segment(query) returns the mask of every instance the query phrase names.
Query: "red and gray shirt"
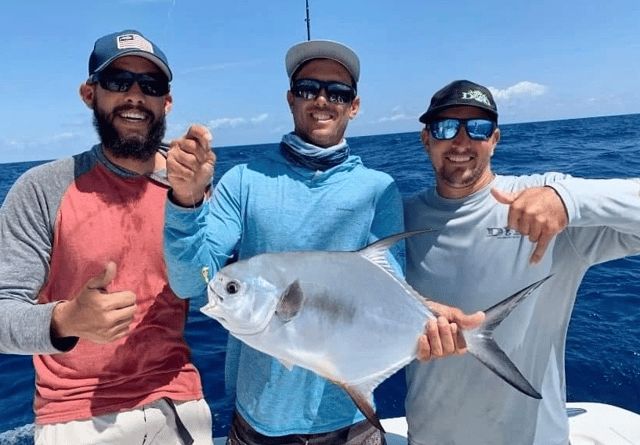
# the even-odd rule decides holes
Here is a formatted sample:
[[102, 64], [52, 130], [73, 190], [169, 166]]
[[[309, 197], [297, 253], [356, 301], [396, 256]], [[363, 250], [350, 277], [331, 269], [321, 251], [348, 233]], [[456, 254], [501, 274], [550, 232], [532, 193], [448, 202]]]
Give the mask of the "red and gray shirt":
[[[182, 401], [202, 398], [201, 378], [190, 360], [190, 352], [183, 336], [189, 301], [179, 299], [169, 288], [162, 251], [164, 211], [168, 187], [160, 175], [140, 176], [111, 164], [97, 144], [93, 149], [78, 155], [37, 166], [20, 177], [10, 190], [0, 211], [0, 353], [33, 355], [36, 374], [35, 411], [37, 424], [66, 422], [133, 408], [163, 397]], [[107, 287], [108, 292], [129, 290], [136, 294], [137, 310], [129, 334], [120, 340], [103, 345], [80, 340], [64, 352], [52, 344], [50, 333], [51, 315], [56, 302], [74, 298], [91, 278], [101, 274], [110, 260], [117, 264], [117, 275]]]

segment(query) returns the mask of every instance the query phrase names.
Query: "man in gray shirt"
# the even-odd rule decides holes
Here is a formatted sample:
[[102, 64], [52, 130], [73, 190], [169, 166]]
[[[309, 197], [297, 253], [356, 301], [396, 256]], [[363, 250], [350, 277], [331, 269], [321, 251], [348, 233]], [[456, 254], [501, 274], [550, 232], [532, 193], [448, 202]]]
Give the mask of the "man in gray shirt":
[[566, 332], [579, 285], [588, 268], [595, 264], [640, 252], [640, 183], [636, 180], [587, 180], [556, 173], [526, 176], [502, 176], [492, 173], [490, 161], [500, 137], [497, 108], [491, 94], [486, 88], [469, 81], [455, 81], [434, 94], [428, 110], [419, 119], [425, 124], [421, 137], [435, 171], [436, 185], [405, 201], [405, 223], [407, 231], [430, 227], [434, 232], [407, 239], [407, 281], [420, 293], [469, 313], [488, 308], [508, 295], [547, 276], [552, 276], [505, 319], [495, 333], [496, 341], [543, 397], [539, 401], [517, 392], [469, 355], [428, 362], [414, 362], [407, 367], [408, 390], [406, 405], [410, 444], [565, 445], [569, 443], [569, 426], [565, 408], [565, 383], [564, 356]]

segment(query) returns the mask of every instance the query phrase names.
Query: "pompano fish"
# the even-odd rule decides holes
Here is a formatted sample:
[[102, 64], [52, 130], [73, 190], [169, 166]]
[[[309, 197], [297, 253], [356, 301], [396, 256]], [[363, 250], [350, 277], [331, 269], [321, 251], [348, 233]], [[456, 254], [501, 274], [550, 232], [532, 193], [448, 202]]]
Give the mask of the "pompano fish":
[[[424, 332], [427, 321], [436, 317], [428, 308], [424, 298], [416, 292], [395, 272], [386, 259], [388, 249], [403, 238], [429, 230], [398, 234], [385, 238], [355, 252], [317, 251], [300, 251], [262, 254], [230, 264], [217, 272], [208, 284], [208, 303], [200, 311], [215, 319], [234, 336], [253, 348], [276, 358], [290, 370], [294, 364], [303, 367], [342, 387], [372, 424], [383, 430], [373, 407], [372, 392], [380, 383], [416, 358], [418, 340]], [[492, 331], [517, 305], [544, 282], [546, 278], [521, 290], [487, 310], [483, 324], [472, 330], [462, 331], [469, 352], [516, 389], [536, 399], [542, 398], [491, 337]]]

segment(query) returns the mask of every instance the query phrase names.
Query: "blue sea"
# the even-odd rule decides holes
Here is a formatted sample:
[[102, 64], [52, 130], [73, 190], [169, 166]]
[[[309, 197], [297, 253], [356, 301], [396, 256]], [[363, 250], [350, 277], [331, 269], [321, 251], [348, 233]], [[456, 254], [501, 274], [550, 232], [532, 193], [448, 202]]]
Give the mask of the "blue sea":
[[[596, 266], [588, 272], [580, 288], [568, 332], [566, 362], [568, 400], [609, 403], [640, 413], [640, 257], [631, 257]], [[640, 177], [640, 114], [618, 116], [504, 125], [501, 139], [492, 161], [493, 169], [498, 174], [522, 174], [558, 171], [584, 177]], [[348, 138], [353, 153], [359, 155], [368, 166], [388, 172], [395, 178], [403, 195], [415, 193], [434, 182], [432, 171], [420, 142], [419, 132]], [[192, 349], [194, 362], [201, 372], [205, 393], [216, 421], [216, 436], [225, 435], [233, 400], [224, 393], [223, 370], [226, 333], [218, 324], [197, 311], [205, 301], [197, 301], [192, 304], [185, 335]], [[32, 401], [34, 390], [34, 376], [30, 357], [5, 355], [0, 357], [0, 399], [3, 413], [0, 417], [0, 445], [33, 443], [33, 424]], [[381, 418], [403, 415], [404, 379], [400, 371], [376, 389], [376, 401]], [[216, 180], [233, 165], [259, 156], [276, 144], [217, 147], [218, 161]], [[0, 203], [4, 200], [10, 186], [21, 173], [40, 162], [0, 164]]]

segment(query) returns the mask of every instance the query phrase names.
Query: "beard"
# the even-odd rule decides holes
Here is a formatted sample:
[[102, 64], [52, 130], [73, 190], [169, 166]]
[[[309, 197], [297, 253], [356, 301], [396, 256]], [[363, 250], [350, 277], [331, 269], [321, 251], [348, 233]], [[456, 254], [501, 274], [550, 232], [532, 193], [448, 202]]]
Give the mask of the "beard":
[[[157, 151], [166, 131], [166, 118], [164, 115], [157, 119], [151, 111], [144, 109], [128, 106], [118, 107], [109, 115], [103, 112], [94, 104], [94, 115], [93, 122], [101, 140], [102, 144], [114, 157], [146, 161], [150, 159]], [[126, 137], [121, 136], [113, 124], [113, 119], [116, 114], [129, 109], [135, 109], [147, 115], [150, 119], [152, 123], [146, 136], [142, 135], [133, 135]]]
[[467, 167], [443, 166], [436, 168], [434, 165], [434, 171], [436, 178], [450, 187], [457, 188], [465, 188], [474, 185], [480, 181], [488, 167], [488, 161], [479, 160], [480, 163], [475, 164], [471, 168]]

